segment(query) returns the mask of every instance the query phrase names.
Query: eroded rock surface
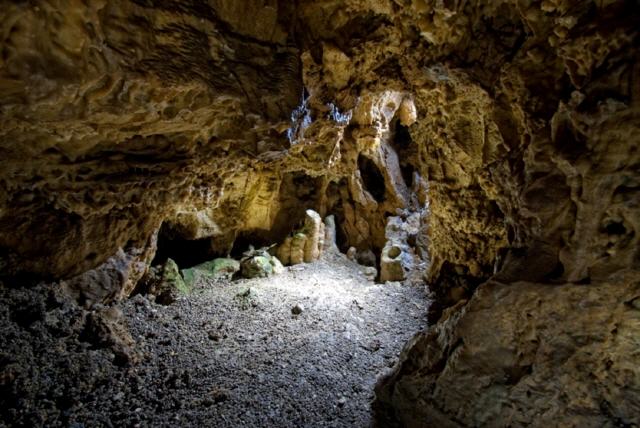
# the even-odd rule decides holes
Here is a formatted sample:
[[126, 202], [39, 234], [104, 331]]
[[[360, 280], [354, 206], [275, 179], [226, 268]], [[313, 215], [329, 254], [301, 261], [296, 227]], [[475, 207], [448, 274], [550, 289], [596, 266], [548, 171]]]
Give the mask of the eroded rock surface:
[[446, 312], [439, 324], [425, 334], [416, 336], [405, 349], [397, 370], [377, 388], [378, 397], [404, 426], [442, 426], [609, 426], [637, 424], [640, 413], [640, 379], [634, 361], [640, 347], [640, 340], [637, 334], [640, 323], [640, 279], [637, 275], [589, 286], [572, 284], [555, 285], [521, 282], [506, 284], [491, 281], [481, 285], [468, 304]]
[[[417, 427], [426, 417], [444, 424], [502, 424], [511, 413], [519, 424], [539, 410], [547, 420], [589, 416], [610, 424], [638, 424], [634, 389], [618, 401], [617, 359], [607, 369], [616, 376], [592, 378], [585, 374], [618, 346], [599, 309], [590, 317], [576, 314], [572, 291], [603, 308], [610, 304], [617, 323], [638, 335], [630, 295], [640, 264], [640, 184], [638, 51], [640, 20], [637, 1], [554, 0], [445, 2], [432, 0], [265, 1], [162, 1], [78, 2], [53, 1], [0, 3], [0, 277], [64, 279], [70, 292], [89, 305], [129, 296], [158, 251], [170, 248], [173, 242], [198, 242], [209, 261], [250, 243], [261, 246], [282, 242], [309, 209], [335, 220], [331, 246], [374, 254], [390, 266], [389, 251], [414, 255], [441, 307], [431, 315], [441, 323], [417, 337], [397, 371], [379, 390], [379, 406]], [[411, 238], [390, 244], [385, 232], [388, 219], [399, 215], [418, 215]], [[497, 360], [522, 355], [528, 363], [508, 366], [510, 381], [498, 380], [503, 367], [468, 355]], [[469, 389], [432, 390], [436, 374]], [[306, 261], [306, 237], [294, 235], [295, 261]], [[540, 332], [537, 343], [514, 342], [523, 327]], [[581, 365], [547, 358], [545, 347], [580, 360]], [[639, 371], [624, 362], [618, 363], [633, 386]], [[567, 398], [548, 404], [575, 386], [581, 405]], [[518, 391], [537, 390], [540, 396], [523, 405]], [[542, 303], [529, 317], [515, 320], [533, 300]], [[501, 316], [499, 322], [474, 310], [485, 305]], [[551, 340], [569, 335], [568, 345]], [[593, 332], [578, 340], [575, 333]]]

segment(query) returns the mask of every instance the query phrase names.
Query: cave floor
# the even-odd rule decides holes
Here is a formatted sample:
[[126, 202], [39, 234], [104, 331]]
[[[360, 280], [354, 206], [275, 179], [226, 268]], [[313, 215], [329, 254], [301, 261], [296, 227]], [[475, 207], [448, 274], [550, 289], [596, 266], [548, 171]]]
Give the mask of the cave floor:
[[[43, 425], [82, 426], [333, 426], [370, 426], [372, 418], [370, 404], [376, 379], [393, 365], [403, 346], [414, 333], [425, 327], [428, 302], [423, 288], [394, 283], [376, 284], [366, 279], [360, 266], [339, 255], [333, 255], [315, 263], [286, 268], [283, 274], [269, 278], [198, 284], [192, 294], [166, 307], [153, 303], [141, 295], [119, 304], [135, 341], [140, 363], [123, 367], [113, 365], [103, 349], [87, 350], [85, 344], [75, 341], [71, 344], [39, 331], [43, 353], [38, 351], [25, 337], [10, 342], [39, 366], [37, 375], [24, 375], [34, 386], [40, 382], [40, 395], [60, 394], [67, 398], [52, 400], [48, 409], [29, 409], [33, 413], [38, 411]], [[42, 405], [36, 392], [29, 401], [13, 403], [18, 407]], [[14, 412], [12, 419], [26, 421], [28, 414], [21, 410], [22, 418]], [[301, 314], [295, 316], [291, 309], [298, 304], [304, 308]], [[47, 383], [42, 380], [45, 375], [54, 385], [46, 392]], [[52, 346], [64, 348], [65, 354], [60, 356]], [[54, 411], [56, 406], [67, 408], [59, 413]], [[34, 324], [26, 327], [33, 332]]]

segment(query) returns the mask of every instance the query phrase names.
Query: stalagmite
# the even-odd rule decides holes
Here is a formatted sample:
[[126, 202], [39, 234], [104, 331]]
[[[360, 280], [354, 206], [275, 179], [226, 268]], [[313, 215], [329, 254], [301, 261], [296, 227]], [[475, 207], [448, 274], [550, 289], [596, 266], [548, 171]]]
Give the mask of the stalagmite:
[[276, 254], [281, 263], [288, 266], [291, 262], [291, 254], [293, 238], [291, 237], [287, 237], [282, 244], [279, 245]]
[[303, 233], [296, 233], [293, 237], [291, 242], [290, 259], [290, 264], [294, 265], [302, 263], [305, 261], [305, 250], [306, 244], [308, 237]]
[[336, 230], [335, 219], [333, 215], [328, 215], [324, 220], [325, 231], [324, 236], [324, 240], [323, 251], [338, 251], [336, 240]]
[[305, 223], [303, 229], [307, 237], [304, 248], [304, 261], [308, 263], [315, 261], [319, 258], [320, 227], [322, 221], [318, 213], [312, 210], [307, 210], [306, 212]]

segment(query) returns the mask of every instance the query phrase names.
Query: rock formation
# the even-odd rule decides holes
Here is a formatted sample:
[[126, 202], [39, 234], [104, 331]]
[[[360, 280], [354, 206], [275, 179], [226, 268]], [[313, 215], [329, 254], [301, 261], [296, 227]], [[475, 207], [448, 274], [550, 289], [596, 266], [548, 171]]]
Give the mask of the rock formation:
[[252, 248], [245, 253], [240, 265], [240, 269], [241, 275], [245, 278], [252, 278], [267, 277], [271, 275], [283, 273], [284, 267], [278, 258], [270, 254], [266, 248], [257, 250]]
[[[335, 225], [332, 218], [327, 220], [328, 228], [325, 224], [318, 213], [310, 209], [305, 212], [304, 224], [301, 229], [292, 232], [291, 236], [286, 237], [283, 243], [280, 244], [275, 251], [278, 259], [286, 265], [293, 265], [303, 263], [310, 263], [319, 259], [323, 252], [327, 249], [332, 250], [335, 245]], [[325, 247], [325, 242], [329, 243]]]
[[[439, 426], [567, 423], [628, 426], [638, 424], [640, 380], [633, 356], [637, 352], [640, 249], [640, 82], [638, 75], [640, 12], [635, 0], [480, 0], [470, 1], [408, 0], [287, 1], [273, 0], [160, 0], [3, 2], [0, 9], [0, 275], [6, 281], [60, 280], [68, 291], [89, 306], [129, 296], [156, 256], [178, 242], [194, 243], [210, 259], [225, 256], [248, 243], [261, 246], [282, 242], [310, 209], [335, 219], [335, 241], [341, 250], [372, 251], [382, 262], [381, 276], [400, 279], [397, 257], [428, 284], [439, 304], [431, 317], [439, 322], [412, 340], [395, 370], [377, 389], [379, 416], [411, 426]], [[289, 240], [289, 264], [313, 259], [325, 245], [295, 233]], [[411, 220], [411, 232], [398, 239], [388, 236], [388, 225]], [[323, 222], [308, 222], [314, 236]]]

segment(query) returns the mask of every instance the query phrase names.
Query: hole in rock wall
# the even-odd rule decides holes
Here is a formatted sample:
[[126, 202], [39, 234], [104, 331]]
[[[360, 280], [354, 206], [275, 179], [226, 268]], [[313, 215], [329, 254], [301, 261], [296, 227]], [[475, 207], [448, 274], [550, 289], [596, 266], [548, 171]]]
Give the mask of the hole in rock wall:
[[170, 258], [174, 260], [180, 268], [188, 268], [210, 260], [216, 256], [212, 247], [212, 242], [210, 238], [192, 240], [184, 239], [169, 225], [165, 223], [161, 228], [158, 237], [157, 249], [155, 257], [151, 264], [153, 266], [163, 264]]
[[346, 253], [350, 246], [349, 244], [347, 235], [344, 230], [345, 218], [344, 208], [340, 190], [348, 187], [347, 179], [343, 179], [338, 182], [330, 182], [326, 190], [327, 204], [327, 211], [334, 215], [336, 228], [336, 245], [341, 252]]
[[580, 156], [587, 151], [586, 137], [576, 130], [568, 123], [562, 123], [558, 128], [554, 136], [555, 143], [560, 153], [561, 153], [569, 160], [575, 161]]
[[410, 163], [415, 157], [413, 141], [408, 127], [404, 126], [397, 121], [394, 123], [394, 132], [392, 142], [391, 140], [392, 146], [398, 155], [400, 163], [400, 170], [406, 186], [411, 187], [413, 184], [413, 174], [416, 168]]
[[365, 190], [379, 203], [384, 201], [386, 193], [384, 176], [375, 163], [367, 157], [361, 154], [358, 158], [358, 166]]
[[626, 233], [626, 229], [623, 223], [621, 222], [612, 221], [608, 223], [607, 223], [605, 227], [605, 232], [611, 235], [623, 235]]
[[230, 256], [235, 259], [239, 259], [242, 258], [244, 252], [248, 250], [250, 246], [257, 248], [267, 247], [276, 243], [280, 243], [283, 240], [285, 233], [281, 233], [279, 237], [273, 237], [273, 235], [270, 231], [262, 230], [255, 230], [244, 232], [239, 234], [234, 241]]

